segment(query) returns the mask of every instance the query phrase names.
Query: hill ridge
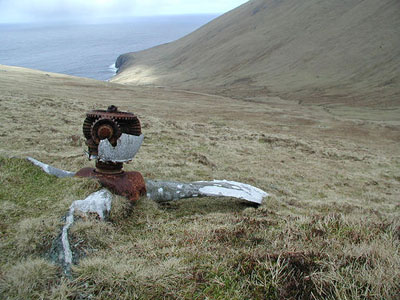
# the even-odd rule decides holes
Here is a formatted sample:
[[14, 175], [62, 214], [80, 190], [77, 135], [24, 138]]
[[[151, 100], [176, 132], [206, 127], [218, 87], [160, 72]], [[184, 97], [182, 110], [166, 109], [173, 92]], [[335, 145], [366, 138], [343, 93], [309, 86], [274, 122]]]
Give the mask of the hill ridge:
[[124, 54], [118, 58], [119, 73], [112, 81], [137, 85], [150, 84], [170, 86], [194, 90], [205, 90], [224, 95], [251, 98], [273, 95], [308, 102], [344, 102], [351, 104], [373, 105], [377, 103], [388, 105], [398, 105], [400, 97], [400, 37], [396, 28], [400, 28], [400, 3], [395, 0], [354, 0], [342, 2], [325, 0], [295, 1], [254, 0], [248, 2], [210, 22], [194, 32], [176, 41], [139, 52]]

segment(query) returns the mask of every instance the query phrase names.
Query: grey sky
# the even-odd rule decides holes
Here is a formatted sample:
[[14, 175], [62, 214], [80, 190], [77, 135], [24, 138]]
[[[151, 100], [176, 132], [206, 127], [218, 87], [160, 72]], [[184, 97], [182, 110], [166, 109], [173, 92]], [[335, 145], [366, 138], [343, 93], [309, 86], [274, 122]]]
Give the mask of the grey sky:
[[197, 14], [222, 13], [230, 10], [248, 1], [246, 0], [0, 0], [0, 23], [40, 21], [50, 20], [54, 21], [58, 20], [75, 19], [88, 21], [112, 17], [116, 18], [134, 16], [168, 15], [183, 14]]

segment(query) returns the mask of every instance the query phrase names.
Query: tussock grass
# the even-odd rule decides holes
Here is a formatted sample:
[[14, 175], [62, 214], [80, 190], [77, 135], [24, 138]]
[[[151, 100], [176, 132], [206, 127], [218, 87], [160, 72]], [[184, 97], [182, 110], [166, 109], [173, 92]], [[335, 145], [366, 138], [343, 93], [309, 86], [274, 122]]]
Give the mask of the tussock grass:
[[0, 282], [0, 289], [2, 296], [6, 299], [41, 299], [48, 298], [50, 295], [49, 291], [51, 287], [59, 282], [57, 267], [48, 261], [40, 258], [30, 258], [10, 266], [2, 275]]

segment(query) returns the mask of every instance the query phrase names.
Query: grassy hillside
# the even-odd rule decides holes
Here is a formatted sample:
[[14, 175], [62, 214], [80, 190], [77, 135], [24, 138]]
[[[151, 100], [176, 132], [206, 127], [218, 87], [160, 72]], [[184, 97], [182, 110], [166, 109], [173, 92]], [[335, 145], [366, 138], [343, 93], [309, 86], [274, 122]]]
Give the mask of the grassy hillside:
[[[400, 115], [397, 110], [390, 111], [374, 108], [304, 106], [269, 96], [259, 103], [165, 88], [135, 87], [10, 67], [0, 66], [0, 102], [2, 131], [0, 137], [0, 295], [6, 299], [278, 299], [286, 298], [311, 299], [396, 299], [400, 290], [399, 282], [400, 208], [398, 201], [400, 190]], [[81, 253], [81, 259], [72, 272], [72, 279], [62, 278], [60, 269], [49, 261], [48, 252], [63, 223], [62, 217], [74, 199], [82, 199], [98, 188], [97, 182], [81, 179], [56, 179], [45, 174], [22, 159], [28, 155], [67, 170], [75, 170], [92, 164], [83, 155], [83, 136], [81, 130], [85, 111], [94, 108], [106, 108], [110, 103], [137, 114], [142, 122], [145, 138], [143, 147], [127, 169], [140, 171], [147, 178], [168, 179], [182, 181], [217, 179], [237, 180], [254, 185], [272, 194], [258, 209], [247, 207], [237, 200], [212, 198], [185, 200], [161, 206], [146, 198], [141, 199], [131, 211], [125, 199], [117, 197], [113, 206], [110, 221], [104, 223], [92, 218], [80, 219], [71, 229], [73, 250]]]
[[396, 0], [361, 0], [341, 1], [319, 0], [282, 1], [268, 0], [253, 0], [218, 18], [191, 34], [177, 41], [140, 52], [125, 54], [119, 58], [120, 74], [112, 81], [139, 85], [148, 84], [178, 87], [198, 91], [208, 91], [237, 98], [256, 99], [260, 97], [276, 95], [289, 99], [294, 99], [307, 103], [343, 103], [355, 105], [398, 106], [400, 97], [400, 36], [397, 31], [400, 26], [400, 3]]

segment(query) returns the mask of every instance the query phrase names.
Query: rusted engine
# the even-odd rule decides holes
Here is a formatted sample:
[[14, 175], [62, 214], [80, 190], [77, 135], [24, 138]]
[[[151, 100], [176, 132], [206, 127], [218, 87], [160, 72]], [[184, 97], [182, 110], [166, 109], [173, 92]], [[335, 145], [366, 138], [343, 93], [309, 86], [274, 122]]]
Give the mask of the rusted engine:
[[112, 105], [106, 110], [94, 110], [87, 113], [83, 125], [83, 133], [86, 139], [86, 145], [89, 147], [87, 153], [89, 160], [96, 160], [96, 168], [84, 168], [75, 174], [79, 177], [90, 177], [97, 178], [102, 185], [112, 190], [117, 194], [127, 197], [132, 201], [136, 201], [140, 196], [146, 193], [145, 183], [142, 175], [138, 172], [125, 172], [123, 169], [123, 164], [132, 160], [138, 151], [143, 141], [140, 122], [138, 118], [132, 113], [119, 111], [118, 108]]

